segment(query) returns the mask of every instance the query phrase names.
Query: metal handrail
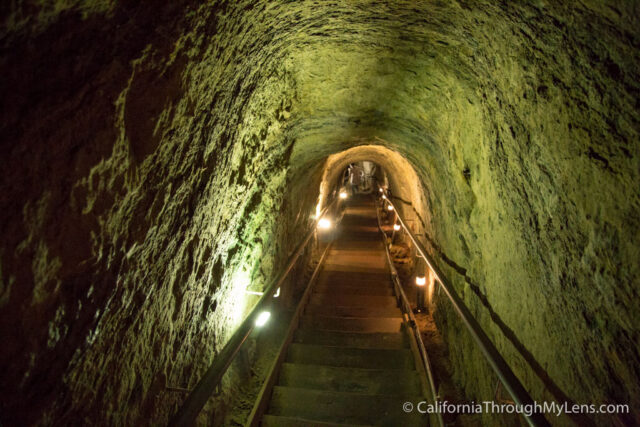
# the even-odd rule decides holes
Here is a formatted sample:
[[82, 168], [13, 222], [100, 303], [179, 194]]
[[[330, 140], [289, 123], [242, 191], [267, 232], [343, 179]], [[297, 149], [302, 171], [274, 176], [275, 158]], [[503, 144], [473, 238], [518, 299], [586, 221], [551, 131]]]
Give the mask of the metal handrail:
[[[420, 255], [425, 261], [447, 295], [457, 313], [471, 334], [490, 365], [517, 405], [531, 405], [535, 403], [522, 384], [513, 372], [505, 360], [464, 303], [455, 290], [438, 267], [433, 259], [407, 226], [396, 207], [386, 195], [383, 188], [378, 184], [379, 188], [383, 190], [384, 200], [391, 205], [400, 224], [410, 238]], [[541, 413], [522, 411], [525, 418], [530, 426], [546, 426], [550, 425]]]
[[288, 348], [293, 340], [294, 333], [298, 327], [306, 305], [310, 298], [312, 289], [323, 266], [324, 261], [332, 243], [326, 244], [326, 246], [311, 277], [308, 281], [303, 294], [299, 301], [292, 317], [285, 337], [280, 347], [278, 354], [274, 360], [263, 384], [247, 421], [244, 427], [257, 427], [260, 423], [263, 415], [267, 408], [268, 401], [279, 374], [279, 371], [286, 357]]
[[[433, 403], [437, 405], [438, 398], [429, 358], [418, 326], [410, 304], [402, 286], [396, 269], [390, 255], [388, 246], [385, 240], [384, 244], [387, 261], [391, 271], [391, 275], [394, 285], [397, 298], [402, 310], [407, 316], [415, 338], [418, 345], [418, 348], [427, 377]], [[435, 411], [434, 415], [439, 427], [444, 427], [445, 425], [440, 411]], [[377, 207], [376, 208], [376, 214], [378, 222], [378, 226], [383, 235], [386, 239], [386, 233], [384, 232]]]
[[266, 290], [249, 314], [238, 328], [212, 363], [198, 383], [190, 393], [178, 411], [169, 421], [169, 426], [176, 426], [180, 427], [192, 425], [227, 370], [240, 348], [254, 328], [256, 319], [262, 308], [266, 306], [293, 268], [299, 257], [315, 233], [317, 223], [335, 203], [336, 198], [328, 204], [316, 218], [311, 228], [289, 258], [286, 266], [282, 271], [268, 286]]

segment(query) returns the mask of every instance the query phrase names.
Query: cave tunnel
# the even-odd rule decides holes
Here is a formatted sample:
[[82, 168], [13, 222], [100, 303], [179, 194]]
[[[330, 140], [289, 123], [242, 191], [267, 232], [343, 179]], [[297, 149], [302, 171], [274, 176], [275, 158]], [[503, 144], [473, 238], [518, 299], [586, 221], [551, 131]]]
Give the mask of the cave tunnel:
[[[14, 0], [1, 5], [0, 171], [0, 425], [10, 426], [260, 425], [502, 425], [615, 426], [640, 425], [640, 178], [640, 3], [632, 0], [412, 1], [355, 0], [315, 1], [223, 0], [147, 2], [112, 0]], [[462, 404], [436, 416], [417, 411], [422, 398], [425, 404]], [[521, 403], [557, 406], [526, 415]], [[351, 368], [331, 365], [347, 359], [365, 363]], [[291, 361], [304, 355], [314, 361], [296, 368]], [[368, 188], [348, 181], [362, 171]], [[191, 421], [181, 417], [192, 402], [197, 407]], [[360, 303], [352, 312], [342, 306], [351, 300]], [[323, 288], [329, 299], [314, 306]], [[367, 331], [372, 324], [384, 324], [384, 331]]]

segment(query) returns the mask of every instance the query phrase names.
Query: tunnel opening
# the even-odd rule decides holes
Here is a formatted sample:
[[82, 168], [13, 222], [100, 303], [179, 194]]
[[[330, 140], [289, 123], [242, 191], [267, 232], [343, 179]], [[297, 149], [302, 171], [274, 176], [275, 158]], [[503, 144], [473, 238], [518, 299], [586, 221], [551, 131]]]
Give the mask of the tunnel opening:
[[[321, 171], [318, 175], [317, 192], [305, 192], [291, 198], [301, 200], [313, 200], [308, 197], [309, 193], [316, 198], [315, 209], [309, 218], [318, 221], [318, 231], [305, 265], [301, 267], [299, 274], [282, 285], [282, 295], [278, 302], [289, 306], [301, 297], [300, 292], [309, 276], [313, 265], [318, 259], [321, 246], [336, 237], [334, 228], [339, 221], [341, 215], [339, 210], [320, 215], [328, 206], [335, 202], [340, 202], [339, 195], [344, 188], [349, 188], [349, 199], [341, 202], [348, 204], [354, 195], [348, 183], [349, 166], [357, 164], [369, 175], [364, 186], [358, 188], [358, 195], [374, 197], [378, 183], [382, 183], [389, 192], [408, 204], [398, 208], [415, 217], [417, 211], [419, 218], [428, 217], [417, 204], [412, 203], [412, 197], [422, 195], [422, 185], [412, 166], [401, 154], [381, 145], [364, 144], [330, 155], [324, 160], [318, 162]], [[256, 398], [260, 384], [258, 380], [265, 372], [276, 349], [273, 344], [280, 339], [289, 317], [276, 309], [268, 331], [262, 332], [251, 338], [248, 348], [244, 350], [245, 355], [235, 364], [226, 379], [226, 387], [235, 390], [234, 396], [225, 397], [221, 396], [217, 407], [224, 412], [227, 422], [248, 416], [247, 403]], [[245, 274], [244, 279], [238, 288], [240, 293], [234, 298], [236, 307], [242, 304], [241, 310], [233, 312], [241, 316], [249, 311], [261, 295], [258, 285]], [[211, 419], [213, 407], [212, 402], [202, 413], [200, 420]], [[328, 220], [328, 230], [323, 230], [322, 220]], [[397, 239], [394, 251], [402, 246], [401, 240]], [[413, 226], [417, 232], [421, 227], [421, 220]], [[236, 326], [243, 317], [239, 317], [234, 321]], [[410, 264], [405, 262], [403, 266], [405, 271]], [[294, 179], [294, 187], [289, 191], [296, 191]], [[326, 240], [327, 235], [333, 236]]]
[[380, 183], [391, 190], [392, 194], [402, 202], [403, 209], [407, 206], [414, 211], [410, 214], [420, 216], [422, 224], [428, 223], [430, 217], [429, 210], [425, 197], [426, 189], [419, 177], [413, 165], [400, 153], [383, 145], [364, 144], [329, 155], [324, 162], [322, 175], [318, 192], [317, 210], [326, 204], [327, 197], [336, 193], [340, 187], [347, 184], [344, 180], [345, 174], [349, 169], [349, 165], [366, 162], [375, 167], [371, 179], [375, 178]]
[[[431, 216], [424, 195], [428, 194], [413, 165], [401, 154], [382, 145], [363, 144], [331, 155], [327, 158], [319, 191], [319, 205], [324, 195], [334, 195], [346, 190], [350, 197], [371, 195], [377, 197], [383, 193], [392, 200], [414, 234], [424, 236], [428, 221]], [[395, 212], [387, 210], [384, 204], [380, 207], [380, 214], [392, 261], [400, 277], [406, 295], [416, 311], [415, 315], [433, 368], [435, 386], [441, 398], [451, 402], [462, 403], [470, 400], [463, 388], [455, 381], [449, 357], [449, 349], [436, 323], [438, 304], [449, 305], [447, 300], [436, 301], [438, 287], [433, 275], [429, 273], [425, 263], [418, 255], [408, 236], [400, 231]], [[446, 423], [473, 423], [473, 415], [457, 421], [458, 414], [451, 413], [444, 417]], [[425, 295], [421, 297], [420, 288], [415, 282], [426, 276]], [[350, 178], [353, 173], [361, 173], [363, 177], [355, 187]], [[424, 299], [426, 305], [418, 310], [420, 297]], [[464, 328], [460, 323], [455, 328]], [[511, 422], [517, 422], [515, 417]]]

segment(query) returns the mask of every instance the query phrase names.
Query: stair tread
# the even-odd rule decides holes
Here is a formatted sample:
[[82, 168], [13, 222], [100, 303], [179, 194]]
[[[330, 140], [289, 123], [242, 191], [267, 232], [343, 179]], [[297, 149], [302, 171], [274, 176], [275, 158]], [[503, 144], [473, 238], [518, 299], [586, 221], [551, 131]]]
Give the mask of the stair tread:
[[323, 268], [319, 275], [318, 280], [321, 283], [326, 280], [349, 282], [372, 282], [376, 283], [379, 282], [390, 283], [390, 274], [386, 267], [384, 271], [367, 272], [355, 271], [335, 270]]
[[384, 263], [384, 258], [380, 254], [380, 260], [374, 264], [367, 262], [360, 263], [356, 262], [348, 263], [344, 261], [336, 261], [326, 260], [322, 270], [328, 272], [332, 272], [341, 273], [345, 272], [355, 274], [366, 274], [383, 276], [389, 274]]
[[392, 396], [343, 392], [312, 390], [303, 388], [275, 386], [273, 392], [271, 403], [268, 410], [268, 414], [282, 416], [295, 417], [326, 422], [354, 424], [370, 424], [386, 426], [406, 426], [423, 425], [427, 422], [427, 418], [418, 412], [405, 413], [402, 408], [403, 403], [408, 401], [416, 403], [425, 399], [419, 395]]
[[343, 295], [331, 293], [314, 292], [311, 296], [309, 303], [311, 305], [323, 305], [330, 304], [344, 306], [367, 306], [390, 307], [396, 307], [397, 303], [396, 298], [392, 296], [347, 295]]
[[311, 365], [288, 363], [284, 363], [280, 375], [278, 385], [283, 386], [321, 390], [383, 395], [419, 395], [421, 391], [418, 373], [415, 369], [372, 369], [352, 367], [341, 367], [322, 365]]
[[327, 346], [312, 344], [291, 343], [289, 349], [286, 361], [291, 363], [310, 364], [351, 367], [374, 368], [389, 368], [412, 369], [415, 367], [412, 352], [408, 349], [395, 349], [363, 348], [339, 346]]
[[397, 307], [354, 306], [320, 305], [308, 305], [305, 310], [305, 314], [313, 314], [334, 317], [402, 317], [402, 311]]
[[294, 342], [304, 344], [309, 344], [335, 346], [343, 346], [359, 348], [408, 348], [409, 345], [407, 336], [403, 333], [399, 332], [387, 333], [389, 332], [377, 332], [373, 333], [361, 332], [329, 331], [319, 330], [302, 327], [296, 331], [294, 338]]
[[373, 280], [370, 276], [369, 278], [356, 275], [350, 276], [338, 276], [334, 274], [327, 274], [323, 275], [321, 274], [318, 279], [318, 285], [323, 286], [344, 286], [367, 287], [365, 286], [377, 287], [392, 286], [392, 281], [390, 275], [381, 276]]
[[348, 331], [371, 332], [400, 332], [402, 327], [403, 319], [398, 311], [398, 315], [394, 317], [346, 317], [326, 316], [318, 314], [305, 314], [301, 320], [301, 324], [306, 327], [323, 330]]
[[344, 285], [339, 284], [329, 285], [324, 284], [322, 285], [317, 285], [314, 289], [314, 293], [329, 293], [351, 295], [373, 295], [390, 296], [394, 295], [393, 288], [389, 285], [366, 285], [362, 286]]

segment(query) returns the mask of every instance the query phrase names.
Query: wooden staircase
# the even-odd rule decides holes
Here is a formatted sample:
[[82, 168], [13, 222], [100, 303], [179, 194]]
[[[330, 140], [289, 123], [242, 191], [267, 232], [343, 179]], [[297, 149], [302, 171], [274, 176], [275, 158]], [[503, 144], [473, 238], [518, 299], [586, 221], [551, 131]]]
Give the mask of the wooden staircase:
[[371, 199], [360, 199], [346, 209], [339, 236], [328, 253], [291, 339], [281, 359], [268, 404], [260, 420], [260, 425], [272, 427], [303, 426], [428, 426], [427, 417], [414, 410], [408, 414], [403, 409], [403, 402], [410, 402], [414, 405], [425, 399], [424, 378], [417, 362], [411, 335], [405, 331], [402, 314], [396, 303], [385, 257], [384, 247], [377, 226], [375, 208]]

